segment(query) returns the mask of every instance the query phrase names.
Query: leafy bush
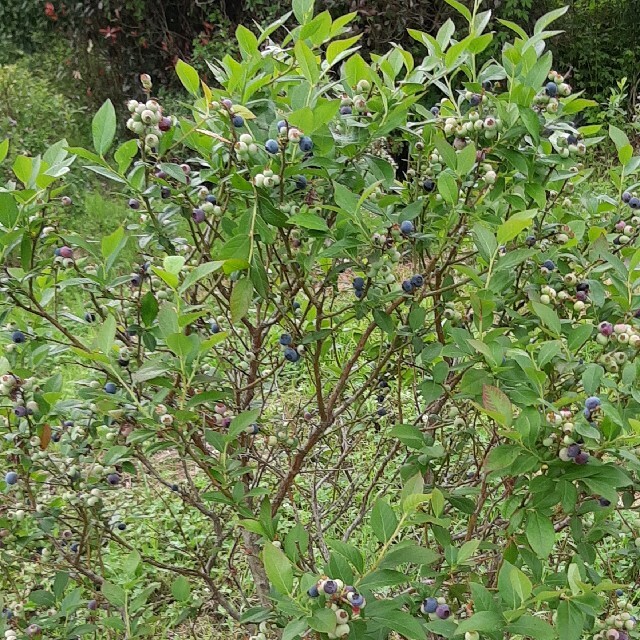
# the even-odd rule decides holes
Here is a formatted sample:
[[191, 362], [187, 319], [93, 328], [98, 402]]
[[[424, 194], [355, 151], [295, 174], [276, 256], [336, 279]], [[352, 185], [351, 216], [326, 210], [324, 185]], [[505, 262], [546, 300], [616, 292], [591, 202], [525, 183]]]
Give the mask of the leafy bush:
[[[451, 20], [434, 36], [411, 30], [427, 54], [418, 62], [398, 45], [366, 62], [347, 30], [353, 14], [333, 19], [306, 0], [293, 1], [294, 26], [287, 16], [256, 35], [244, 26], [236, 30], [241, 58], [212, 63], [216, 88], [201, 81], [196, 70], [180, 60], [176, 74], [192, 98], [191, 117], [171, 117], [153, 97], [151, 77], [141, 76], [143, 99], [129, 101], [126, 126], [134, 136], [111, 153], [116, 131], [117, 109], [107, 100], [92, 120], [93, 152], [60, 142], [38, 157], [19, 156], [12, 165], [17, 181], [0, 192], [4, 342], [1, 383], [4, 481], [0, 529], [5, 637], [154, 637], [198, 613], [212, 613], [220, 630], [248, 625], [255, 637], [386, 638], [393, 632], [409, 638], [636, 638], [634, 611], [640, 540], [637, 501], [640, 435], [637, 355], [640, 342], [637, 173], [640, 163], [622, 130], [609, 128], [620, 164], [609, 173], [617, 197], [591, 192], [585, 154], [601, 127], [574, 127], [575, 116], [595, 103], [579, 96], [552, 67], [547, 28], [563, 11], [541, 17], [531, 37], [518, 27], [498, 58], [479, 65], [478, 58], [491, 43], [490, 12], [453, 3], [468, 24], [468, 34], [456, 40]], [[116, 231], [100, 239], [69, 231], [65, 180], [81, 159], [90, 173], [113, 182], [131, 212]], [[286, 22], [290, 29], [267, 55], [259, 47]], [[124, 253], [133, 242], [140, 260], [132, 272]], [[434, 88], [441, 94], [437, 106], [423, 99]]]

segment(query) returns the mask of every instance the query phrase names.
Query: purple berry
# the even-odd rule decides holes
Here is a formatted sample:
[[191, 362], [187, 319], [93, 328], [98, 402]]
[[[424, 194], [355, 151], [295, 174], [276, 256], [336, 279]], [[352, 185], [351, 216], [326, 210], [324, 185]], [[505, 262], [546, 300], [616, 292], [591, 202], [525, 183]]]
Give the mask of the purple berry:
[[121, 478], [119, 474], [117, 473], [112, 473], [107, 476], [107, 481], [109, 485], [113, 486], [117, 486], [121, 482]]
[[239, 115], [235, 115], [232, 119], [232, 124], [233, 122], [234, 127], [239, 128], [243, 126], [244, 125], [244, 121], [243, 117]]
[[328, 595], [332, 595], [336, 593], [337, 591], [337, 584], [335, 581], [331, 580], [327, 580], [323, 585], [323, 589], [324, 593]]
[[589, 454], [583, 451], [582, 451], [574, 458], [574, 462], [579, 465], [586, 465], [589, 459]]
[[292, 344], [292, 338], [290, 334], [285, 333], [280, 336], [279, 341], [280, 345], [284, 346], [288, 346]]
[[449, 606], [446, 604], [441, 604], [443, 605], [438, 605], [435, 611], [436, 616], [441, 619], [446, 619], [450, 616], [451, 612]]
[[200, 208], [195, 208], [192, 213], [192, 217], [193, 221], [197, 224], [200, 224], [204, 222], [206, 218], [206, 214], [204, 210]]
[[567, 456], [570, 458], [576, 458], [576, 457], [581, 451], [581, 447], [577, 444], [571, 444], [567, 449]]
[[626, 191], [622, 194], [621, 199], [623, 203], [629, 203], [629, 200], [630, 202], [632, 196], [630, 192]]
[[630, 208], [635, 210], [640, 209], [640, 199], [636, 197], [631, 197], [628, 203], [630, 207]]
[[412, 276], [410, 280], [411, 284], [416, 288], [418, 288], [422, 287], [424, 283], [424, 279], [422, 275], [418, 274], [417, 274], [413, 276]]
[[352, 113], [352, 109], [350, 106], [346, 105], [341, 107], [340, 108], [340, 114], [343, 115], [351, 115]]
[[408, 280], [404, 280], [401, 285], [404, 292], [407, 293], [412, 293], [414, 289], [414, 287], [410, 281]]
[[128, 206], [132, 209], [136, 210], [139, 209], [140, 205], [139, 201], [137, 199], [131, 198], [128, 202]]
[[287, 347], [284, 351], [284, 355], [285, 359], [289, 361], [294, 363], [298, 361], [300, 359], [300, 355], [297, 350], [291, 347]]
[[587, 398], [585, 402], [585, 408], [592, 412], [601, 406], [601, 400], [596, 396], [592, 396], [588, 398]]
[[608, 337], [612, 335], [613, 333], [613, 325], [609, 322], [604, 321], [606, 322], [602, 322], [599, 326], [599, 332], [603, 335]]

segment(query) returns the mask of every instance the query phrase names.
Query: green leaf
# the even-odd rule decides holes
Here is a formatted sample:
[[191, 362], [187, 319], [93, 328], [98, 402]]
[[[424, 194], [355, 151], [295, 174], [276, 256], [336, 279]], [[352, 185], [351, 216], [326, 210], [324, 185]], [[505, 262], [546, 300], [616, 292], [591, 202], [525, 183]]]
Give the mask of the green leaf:
[[107, 99], [95, 115], [92, 121], [92, 132], [94, 148], [102, 157], [109, 149], [114, 139], [116, 131], [116, 118], [115, 109], [110, 99]]
[[609, 125], [609, 136], [614, 143], [618, 151], [624, 147], [628, 146], [630, 144], [629, 140], [627, 136], [622, 130], [618, 128], [613, 125]]
[[530, 226], [537, 213], [537, 210], [531, 210], [518, 212], [505, 221], [498, 229], [497, 234], [497, 242], [502, 245], [508, 242], [517, 236], [521, 231]]
[[4, 161], [8, 154], [9, 146], [9, 139], [7, 138], [0, 143], [0, 163]]
[[228, 435], [229, 438], [235, 438], [249, 426], [257, 421], [260, 415], [260, 409], [255, 409], [241, 413], [232, 420], [229, 426]]
[[332, 609], [323, 608], [315, 610], [312, 616], [306, 618], [306, 622], [309, 627], [314, 630], [323, 633], [333, 633], [337, 625], [337, 617]]
[[190, 598], [191, 590], [190, 584], [188, 580], [183, 576], [178, 576], [173, 582], [171, 586], [171, 592], [176, 601], [181, 602], [186, 602]]
[[569, 600], [563, 600], [559, 605], [557, 611], [557, 628], [559, 636], [564, 640], [580, 640], [582, 633], [585, 620], [585, 615], [577, 604]]
[[308, 622], [303, 618], [301, 619], [295, 619], [290, 621], [283, 630], [281, 640], [295, 640], [298, 638], [302, 637], [305, 632], [308, 628]]
[[19, 215], [19, 210], [12, 194], [8, 192], [0, 192], [0, 224], [8, 230], [9, 230], [14, 226], [18, 219]]
[[[293, 588], [293, 568], [291, 563], [284, 553], [270, 542], [266, 542], [263, 551], [262, 556], [263, 562], [267, 576], [273, 587], [282, 594], [290, 594]], [[335, 623], [335, 614], [333, 614], [334, 621]]]
[[561, 331], [561, 322], [556, 312], [548, 306], [533, 300], [531, 303], [534, 313], [541, 319], [542, 323], [550, 329], [555, 335], [560, 335]]
[[591, 363], [586, 366], [581, 378], [585, 393], [590, 396], [595, 395], [599, 388], [605, 372], [603, 367], [600, 365], [595, 363]]
[[319, 69], [314, 55], [310, 48], [305, 44], [303, 40], [298, 40], [295, 45], [294, 50], [295, 57], [298, 64], [303, 75], [310, 83], [314, 84], [317, 82], [319, 75]]
[[566, 13], [569, 8], [568, 6], [564, 6], [557, 9], [551, 11], [545, 14], [537, 20], [534, 26], [534, 36], [544, 31], [549, 24], [558, 19]]
[[142, 298], [140, 304], [140, 313], [143, 323], [147, 326], [151, 326], [158, 314], [159, 306], [157, 301], [152, 291], [148, 291]]
[[425, 631], [419, 620], [404, 610], [386, 608], [379, 611], [377, 609], [371, 614], [370, 623], [375, 628], [381, 627], [395, 631], [403, 637], [409, 640], [425, 640]]
[[197, 71], [193, 67], [179, 58], [175, 68], [178, 76], [181, 82], [188, 92], [197, 97], [200, 93], [200, 82]]
[[102, 583], [101, 591], [103, 596], [109, 603], [116, 607], [123, 607], [126, 601], [126, 591], [121, 587], [106, 581]]
[[532, 591], [532, 585], [530, 580], [521, 570], [508, 562], [504, 561], [498, 577], [498, 589], [501, 597], [506, 604], [511, 608], [515, 609], [528, 599]]
[[512, 634], [519, 635], [537, 640], [551, 640], [555, 637], [555, 633], [553, 627], [545, 621], [532, 615], [525, 614], [515, 622], [507, 626], [507, 631]]
[[473, 228], [473, 233], [474, 241], [482, 258], [488, 263], [494, 255], [496, 253], [498, 245], [495, 237], [487, 227], [480, 223], [476, 223]]
[[246, 59], [252, 58], [258, 51], [258, 40], [254, 33], [241, 24], [237, 28], [235, 33], [240, 49], [243, 58]]
[[513, 408], [511, 402], [506, 394], [496, 387], [489, 385], [484, 385], [482, 395], [483, 406], [490, 414], [495, 419], [504, 426], [510, 426], [513, 421]]
[[118, 169], [119, 173], [124, 174], [129, 167], [133, 159], [138, 154], [138, 141], [134, 139], [125, 142], [118, 147], [114, 154], [114, 158], [118, 165]]
[[458, 201], [459, 193], [458, 184], [455, 178], [449, 173], [443, 172], [438, 176], [437, 183], [438, 191], [445, 201], [449, 204], [453, 205]]
[[116, 321], [113, 315], [108, 315], [105, 320], [96, 337], [94, 344], [103, 354], [109, 356], [115, 339], [116, 331]]
[[201, 264], [190, 272], [189, 272], [179, 289], [180, 294], [186, 291], [192, 286], [213, 272], [219, 269], [224, 265], [224, 261], [214, 261]]
[[476, 163], [476, 149], [473, 143], [468, 143], [457, 155], [457, 164], [456, 171], [459, 177], [465, 176], [472, 170]]
[[237, 323], [246, 316], [249, 310], [253, 295], [253, 286], [252, 281], [248, 278], [242, 278], [235, 283], [231, 294], [230, 303], [232, 322]]
[[302, 25], [308, 22], [313, 18], [314, 0], [293, 0], [292, 5], [293, 12], [297, 21]]
[[318, 215], [307, 212], [301, 212], [292, 216], [288, 219], [288, 223], [296, 225], [307, 229], [319, 231], [328, 231], [328, 227], [326, 221]]
[[504, 625], [504, 620], [500, 615], [492, 611], [478, 611], [468, 618], [462, 621], [458, 626], [456, 630], [456, 636], [475, 631], [490, 633], [500, 632]]
[[541, 558], [547, 558], [553, 549], [555, 542], [555, 530], [550, 518], [544, 516], [537, 512], [533, 512], [528, 515], [525, 531], [526, 538], [534, 552]]
[[441, 136], [436, 136], [435, 141], [435, 145], [439, 153], [444, 160], [448, 168], [455, 171], [457, 167], [457, 158], [456, 153], [452, 145], [451, 145]]
[[398, 525], [398, 521], [393, 510], [386, 501], [382, 499], [378, 499], [374, 505], [371, 514], [370, 524], [373, 532], [380, 542], [385, 543], [391, 539]]

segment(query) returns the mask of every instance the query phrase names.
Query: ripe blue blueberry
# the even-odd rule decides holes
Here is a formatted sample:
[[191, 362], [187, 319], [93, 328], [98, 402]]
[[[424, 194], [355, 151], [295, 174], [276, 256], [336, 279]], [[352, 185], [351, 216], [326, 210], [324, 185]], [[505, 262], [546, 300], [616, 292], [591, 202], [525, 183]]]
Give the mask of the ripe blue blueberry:
[[97, 600], [93, 599], [89, 601], [88, 600], [87, 607], [88, 609], [92, 611], [93, 611], [97, 610], [98, 606]]
[[296, 310], [301, 308], [301, 306], [299, 302], [294, 300], [292, 304], [293, 309]]
[[597, 409], [597, 408], [601, 406], [601, 400], [596, 396], [592, 396], [588, 398], [587, 398], [585, 402], [585, 408], [589, 410], [589, 411], [593, 411]]
[[306, 177], [302, 175], [299, 175], [295, 177], [295, 185], [296, 189], [301, 190], [306, 188], [308, 183]]
[[589, 454], [583, 451], [582, 451], [574, 458], [574, 462], [579, 465], [586, 465], [589, 459]]
[[266, 151], [272, 154], [277, 154], [279, 150], [279, 146], [277, 141], [273, 139], [270, 139], [266, 141], [265, 146]]
[[419, 288], [422, 287], [424, 283], [424, 279], [422, 275], [418, 274], [411, 276], [410, 282], [415, 288]]
[[621, 589], [617, 589], [616, 591], [616, 595], [619, 597], [623, 596], [624, 595], [624, 591]]
[[337, 591], [337, 584], [335, 581], [331, 580], [327, 580], [323, 585], [323, 589], [324, 593], [328, 595], [332, 595], [336, 593]]
[[287, 124], [286, 120], [280, 120], [279, 122], [278, 120], [277, 127], [277, 128], [280, 133], [280, 130], [284, 128], [288, 128], [288, 124]]
[[212, 334], [216, 334], [220, 332], [220, 328], [218, 324], [215, 322], [211, 322], [209, 327], [210, 331]]
[[26, 337], [24, 333], [21, 330], [17, 330], [12, 333], [11, 338], [13, 342], [13, 343], [18, 344], [23, 343], [26, 341]]
[[361, 607], [364, 603], [364, 598], [361, 594], [357, 593], [352, 593], [348, 599], [350, 603], [353, 607]]
[[355, 297], [359, 300], [363, 298], [365, 294], [364, 290], [356, 289], [354, 292]]
[[139, 274], [132, 274], [131, 278], [130, 283], [132, 286], [137, 287], [142, 283], [142, 276]]
[[292, 344], [292, 338], [290, 334], [286, 333], [281, 335], [279, 339], [279, 343], [284, 346], [288, 346]]
[[446, 604], [441, 604], [443, 605], [438, 605], [435, 611], [436, 616], [441, 619], [446, 619], [450, 616], [451, 612], [449, 606]]
[[482, 97], [478, 94], [473, 94], [469, 100], [470, 105], [474, 107], [479, 105], [482, 99]]
[[91, 323], [95, 322], [96, 318], [96, 316], [94, 313], [90, 312], [86, 312], [84, 316], [84, 318], [86, 322]]
[[543, 267], [549, 271], [554, 271], [556, 267], [554, 262], [550, 260], [547, 260], [543, 262], [542, 267]]
[[415, 228], [413, 224], [410, 220], [406, 220], [401, 222], [400, 226], [400, 230], [403, 234], [407, 235], [414, 232]]
[[377, 415], [381, 417], [387, 415], [387, 410], [383, 407], [382, 407], [377, 410]]
[[104, 386], [104, 391], [109, 394], [115, 394], [117, 390], [117, 385], [113, 382], [107, 382]]
[[116, 486], [120, 484], [121, 478], [119, 474], [117, 473], [112, 473], [107, 476], [107, 480], [108, 484], [112, 486]]
[[130, 198], [128, 202], [128, 206], [132, 209], [136, 210], [139, 209], [140, 204], [138, 200], [133, 198]]
[[345, 105], [341, 107], [340, 108], [340, 114], [343, 115], [351, 115], [352, 113], [352, 109], [350, 106], [346, 105]]
[[365, 281], [363, 277], [355, 277], [353, 280], [353, 288], [356, 290], [360, 290], [364, 289], [365, 285]]
[[25, 406], [19, 405], [14, 408], [14, 413], [18, 418], [25, 417], [28, 413], [28, 411]]
[[311, 151], [313, 147], [313, 141], [307, 136], [303, 136], [300, 140], [299, 144], [301, 151], [306, 152], [304, 153]]
[[578, 137], [574, 134], [569, 134], [567, 137], [567, 143], [570, 145], [574, 145], [578, 144]]
[[545, 91], [549, 97], [553, 97], [557, 96], [558, 88], [555, 82], [551, 81], [545, 85]]
[[317, 585], [314, 585], [308, 589], [307, 593], [309, 597], [314, 598], [318, 597], [319, 595], [319, 591]]
[[570, 458], [574, 458], [580, 453], [581, 449], [579, 445], [577, 444], [571, 444], [567, 449], [567, 456]]
[[424, 600], [421, 606], [422, 612], [428, 614], [435, 613], [438, 606], [437, 598], [429, 597]]
[[622, 194], [621, 198], [623, 203], [629, 203], [630, 200], [632, 196], [630, 192], [626, 191]]
[[430, 108], [430, 112], [436, 117], [440, 114], [440, 110], [438, 106], [434, 106]]
[[210, 194], [206, 196], [205, 201], [214, 205], [218, 204], [217, 203], [217, 199], [215, 195], [211, 194]]
[[404, 280], [401, 285], [404, 292], [407, 293], [412, 293], [414, 289], [414, 287], [412, 283], [408, 280]]
[[232, 120], [234, 127], [239, 128], [243, 126], [244, 125], [244, 121], [243, 117], [239, 115], [234, 115], [236, 116], [233, 116]]
[[17, 473], [13, 471], [9, 471], [5, 476], [5, 481], [7, 485], [14, 485], [18, 482], [18, 478], [19, 478]]
[[422, 185], [424, 190], [428, 192], [430, 192], [434, 191], [436, 185], [434, 180], [428, 178], [423, 181]]
[[631, 208], [635, 210], [640, 209], [640, 198], [636, 197], [631, 197], [628, 203]]
[[600, 506], [604, 507], [608, 507], [611, 505], [611, 501], [603, 497], [601, 497], [600, 496], [599, 501]]
[[532, 235], [528, 235], [525, 240], [525, 244], [530, 247], [533, 247], [536, 243], [536, 237]]
[[200, 224], [204, 222], [206, 218], [206, 214], [204, 210], [200, 208], [195, 208], [192, 213], [192, 217], [193, 221], [197, 224]]
[[284, 355], [285, 359], [289, 361], [294, 363], [298, 361], [300, 359], [300, 355], [297, 351], [297, 350], [291, 347], [287, 347], [284, 351]]
[[162, 187], [161, 190], [161, 197], [162, 199], [166, 199], [170, 197], [171, 193], [171, 191], [169, 187]]
[[125, 523], [121, 522], [119, 522], [116, 526], [118, 530], [122, 531], [126, 530], [127, 526]]

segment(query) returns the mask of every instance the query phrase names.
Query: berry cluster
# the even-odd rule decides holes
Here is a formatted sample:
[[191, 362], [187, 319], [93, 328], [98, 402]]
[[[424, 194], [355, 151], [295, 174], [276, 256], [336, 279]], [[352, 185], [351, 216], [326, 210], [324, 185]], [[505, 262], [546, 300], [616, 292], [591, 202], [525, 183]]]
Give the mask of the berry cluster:
[[[353, 586], [345, 585], [342, 580], [323, 577], [314, 585], [308, 589], [308, 593], [309, 597], [314, 598], [324, 596], [326, 602], [331, 608], [335, 612], [337, 624], [334, 632], [328, 634], [328, 638], [332, 640], [336, 638], [345, 637], [349, 634], [350, 630], [348, 622], [352, 619], [359, 617], [361, 610], [366, 606], [366, 600]], [[350, 608], [350, 612], [346, 609]]]
[[572, 90], [570, 85], [564, 81], [564, 77], [553, 69], [548, 75], [548, 81], [534, 98], [534, 107], [541, 111], [547, 111], [552, 114], [557, 112], [559, 107], [558, 97], [566, 97], [570, 95]]
[[[140, 102], [132, 99], [128, 102], [127, 106], [131, 115], [126, 124], [127, 127], [130, 131], [144, 139], [145, 151], [149, 153], [157, 151], [160, 140], [164, 133], [170, 130], [175, 123], [171, 117], [163, 115], [162, 107], [155, 99], [149, 99], [144, 102]], [[146, 73], [144, 79], [142, 79], [143, 87], [147, 93], [151, 90], [151, 82]]]
[[624, 365], [628, 359], [629, 355], [620, 349], [631, 348], [635, 351], [640, 348], [640, 331], [630, 324], [624, 323], [618, 323], [614, 325], [607, 321], [603, 321], [598, 327], [599, 332], [596, 338], [597, 342], [604, 346], [610, 344], [617, 345], [618, 349], [608, 353], [604, 353], [600, 356], [599, 361], [605, 368], [608, 372], [617, 373], [620, 366]]
[[[596, 620], [596, 627], [599, 631], [593, 636], [593, 640], [629, 640], [630, 636], [629, 633], [633, 631], [637, 625], [637, 618], [632, 614], [633, 606], [629, 603], [622, 602], [618, 603], [623, 610], [609, 616], [604, 620]], [[624, 592], [622, 590], [618, 590], [615, 595], [622, 596]]]
[[420, 606], [420, 610], [422, 614], [427, 615], [432, 619], [436, 619], [447, 620], [451, 615], [451, 610], [444, 597], [429, 597], [424, 599]]

